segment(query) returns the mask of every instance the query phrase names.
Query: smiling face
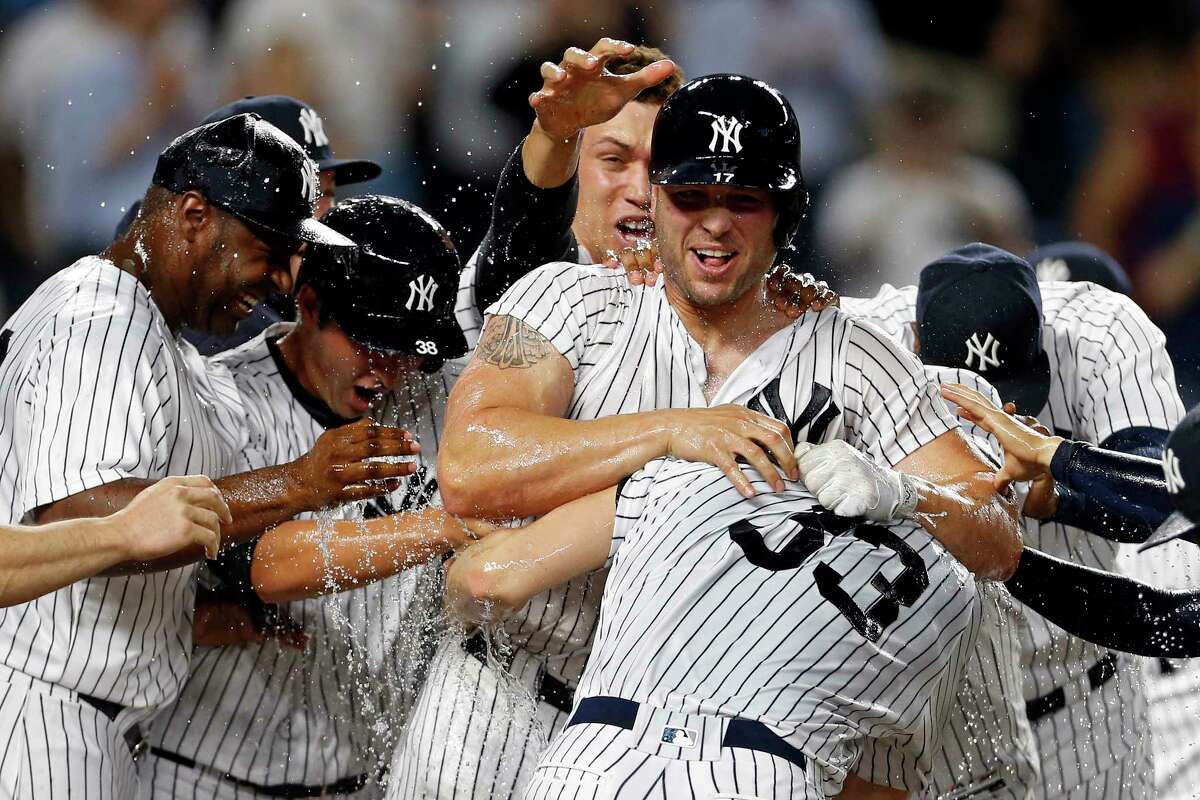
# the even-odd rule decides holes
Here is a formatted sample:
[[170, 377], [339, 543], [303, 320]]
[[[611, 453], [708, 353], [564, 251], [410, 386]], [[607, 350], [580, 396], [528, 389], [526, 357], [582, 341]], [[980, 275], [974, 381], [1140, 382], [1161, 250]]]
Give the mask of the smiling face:
[[596, 260], [603, 258], [607, 253], [637, 246], [639, 240], [650, 241], [653, 235], [648, 167], [650, 141], [654, 120], [660, 104], [634, 101], [627, 104], [611, 121], [584, 129], [579, 168], [579, 202], [572, 229], [577, 239]]
[[304, 387], [321, 400], [338, 416], [347, 419], [355, 419], [367, 414], [373, 401], [382, 394], [393, 389], [405, 375], [420, 368], [422, 359], [418, 357], [384, 353], [374, 350], [351, 339], [331, 317], [321, 321], [320, 304], [315, 290], [308, 284], [301, 287], [297, 295], [299, 318], [294, 334], [297, 362], [293, 367]]
[[696, 308], [720, 306], [737, 300], [762, 281], [774, 261], [776, 250], [773, 235], [777, 215], [771, 196], [763, 190], [716, 185], [657, 186], [655, 210], [658, 252], [670, 285]]
[[214, 208], [216, 218], [204, 241], [196, 241], [196, 250], [202, 254], [192, 268], [188, 323], [194, 328], [224, 335], [232, 333], [240, 320], [248, 316], [254, 306], [273, 291], [291, 292], [290, 258], [297, 248], [294, 243], [264, 232], [255, 232], [237, 218]]

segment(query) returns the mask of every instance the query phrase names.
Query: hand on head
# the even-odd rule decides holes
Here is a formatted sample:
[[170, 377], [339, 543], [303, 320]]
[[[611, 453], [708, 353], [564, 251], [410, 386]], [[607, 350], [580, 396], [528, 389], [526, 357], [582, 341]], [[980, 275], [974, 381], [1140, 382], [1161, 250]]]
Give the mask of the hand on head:
[[604, 69], [605, 64], [610, 58], [627, 55], [634, 50], [634, 45], [604, 37], [589, 52], [573, 47], [564, 52], [563, 59], [558, 65], [545, 61], [540, 68], [544, 86], [529, 97], [530, 104], [536, 113], [539, 127], [550, 136], [565, 139], [571, 138], [584, 128], [611, 120], [621, 109], [641, 92], [669, 78], [676, 70], [675, 64], [669, 60], [658, 61], [628, 75], [616, 75]]

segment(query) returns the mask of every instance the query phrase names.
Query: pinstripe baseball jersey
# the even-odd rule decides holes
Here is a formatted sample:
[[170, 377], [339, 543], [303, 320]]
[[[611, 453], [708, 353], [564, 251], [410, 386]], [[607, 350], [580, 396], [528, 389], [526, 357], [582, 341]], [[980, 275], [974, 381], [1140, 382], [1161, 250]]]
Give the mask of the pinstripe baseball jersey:
[[[1051, 387], [1047, 404], [1037, 415], [1041, 422], [1065, 437], [1098, 445], [1115, 432], [1136, 427], [1172, 428], [1183, 415], [1163, 334], [1130, 299], [1089, 283], [1044, 282], [1040, 284], [1043, 308], [1043, 338], [1050, 365]], [[1133, 758], [1148, 765], [1143, 739], [1147, 729], [1140, 671], [1132, 659], [1124, 659], [1116, 680], [1102, 686], [1103, 699], [1073, 704], [1077, 711], [1049, 715], [1034, 725], [1042, 761], [1043, 780], [1049, 792], [1083, 784], [1119, 762]], [[1038, 615], [1027, 612], [1022, 632], [1025, 699], [1034, 699], [1064, 687], [1070, 695], [1087, 694], [1088, 672], [1105, 654], [1100, 648], [1069, 635]], [[1025, 519], [1024, 540], [1043, 552], [1089, 566], [1113, 570], [1120, 545], [1063, 524]], [[875, 298], [842, 299], [845, 311], [871, 319], [907, 346], [912, 347], [916, 287], [884, 287]]]
[[[352, 776], [378, 773], [378, 761], [387, 757], [403, 710], [393, 706], [415, 692], [414, 656], [420, 655], [407, 613], [426, 570], [419, 567], [359, 588], [320, 598], [284, 603], [280, 609], [299, 624], [310, 640], [302, 652], [274, 640], [233, 646], [196, 648], [189, 679], [176, 703], [156, 720], [150, 737], [155, 746], [257, 785], [297, 784], [319, 786]], [[294, 324], [280, 323], [239, 348], [216, 357], [213, 362], [231, 371], [239, 389], [238, 411], [244, 416], [248, 442], [239, 456], [238, 472], [285, 463], [307, 453], [328, 425], [339, 424], [325, 415], [319, 420], [305, 407], [304, 393], [271, 343], [286, 334]], [[433, 374], [409, 373], [395, 390], [388, 422], [409, 429], [422, 445], [418, 471], [385, 501], [383, 511], [416, 509], [438, 501], [434, 469], [445, 401], [454, 376], [445, 370]], [[365, 504], [354, 503], [319, 518], [362, 518]]]
[[[131, 274], [100, 257], [85, 257], [45, 281], [4, 325], [0, 386], [4, 412], [0, 416], [0, 485], [5, 523], [26, 522], [34, 509], [106, 483], [128, 478], [150, 479], [197, 473], [224, 475], [240, 435], [238, 421], [213, 399], [236, 392], [222, 373], [206, 374], [199, 354], [171, 330], [146, 288]], [[142, 718], [174, 697], [187, 674], [197, 565], [125, 577], [86, 579], [25, 604], [0, 610], [0, 663], [40, 680], [143, 711]]]
[[[870, 767], [877, 780], [911, 789], [921, 788], [932, 766], [932, 755], [974, 644], [982, 608], [973, 577], [916, 523], [870, 526], [827, 513], [800, 483], [776, 494], [748, 467], [760, 494], [745, 499], [716, 467], [660, 458], [626, 482], [618, 496], [611, 565], [595, 642], [576, 697], [617, 696], [652, 706], [654, 719], [677, 712], [762, 721], [811, 758], [825, 792], [837, 793], [847, 771]], [[738, 402], [787, 422], [796, 441], [846, 440], [881, 463], [892, 465], [957, 425], [917, 361], [871, 327], [829, 311], [808, 315], [771, 338], [731, 376], [713, 401]], [[859, 765], [864, 738], [889, 744], [888, 764]]]

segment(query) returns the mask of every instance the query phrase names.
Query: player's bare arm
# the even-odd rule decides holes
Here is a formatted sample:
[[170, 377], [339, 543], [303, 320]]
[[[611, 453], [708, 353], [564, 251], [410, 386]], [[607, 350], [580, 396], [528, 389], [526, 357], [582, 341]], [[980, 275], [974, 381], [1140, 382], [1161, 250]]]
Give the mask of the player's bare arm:
[[506, 518], [544, 513], [574, 499], [610, 487], [654, 458], [667, 455], [709, 463], [721, 468], [745, 494], [754, 491], [736, 463], [743, 459], [783, 487], [781, 475], [797, 475], [787, 427], [778, 421], [733, 404], [707, 409], [674, 409], [619, 415], [593, 420], [563, 420], [574, 389], [574, 375], [567, 360], [542, 335], [515, 318], [501, 316], [488, 320], [473, 360], [451, 391], [438, 465], [442, 495], [448, 511], [467, 517]]
[[5, 607], [27, 601], [130, 560], [150, 560], [167, 556], [183, 549], [201, 548], [209, 558], [217, 556], [222, 525], [231, 522], [229, 510], [215, 485], [205, 476], [164, 478], [138, 494], [128, 506], [106, 517], [70, 520], [32, 527], [0, 526], [0, 605]]
[[642, 91], [667, 79], [675, 72], [675, 64], [669, 60], [659, 61], [628, 75], [617, 75], [605, 70], [604, 65], [611, 57], [628, 55], [636, 48], [631, 44], [604, 37], [588, 51], [573, 47], [567, 50], [558, 65], [546, 61], [541, 67], [542, 88], [530, 96], [529, 101], [537, 116], [522, 146], [522, 163], [527, 178], [538, 188], [552, 188], [565, 184], [577, 171], [583, 129], [612, 119], [622, 108]]
[[998, 492], [995, 487], [995, 470], [979, 455], [957, 428], [942, 435], [897, 463], [897, 470], [913, 479], [918, 498], [913, 517], [969, 569], [980, 577], [1002, 580], [1012, 575], [1016, 568], [1022, 548], [1018, 509], [1011, 491]]
[[[394, 481], [416, 469], [412, 463], [388, 463], [372, 459], [387, 456], [413, 455], [420, 448], [408, 433], [398, 428], [386, 428], [364, 420], [325, 432], [307, 455], [287, 464], [235, 474], [216, 481], [233, 519], [222, 531], [224, 543], [242, 542], [260, 534], [267, 528], [302, 513], [377, 496], [395, 489]], [[153, 481], [126, 478], [81, 492], [43, 507], [36, 512], [37, 522], [44, 523], [112, 513], [124, 507]], [[150, 560], [129, 560], [109, 569], [105, 574], [124, 574], [170, 569], [202, 558], [203, 548], [193, 547], [167, 557]]]
[[980, 577], [1004, 580], [1015, 571], [1021, 550], [1017, 510], [1010, 493], [999, 494], [994, 487], [995, 471], [975, 451], [957, 428], [945, 433], [905, 457], [892, 469], [882, 466], [843, 440], [817, 445], [803, 443], [796, 449], [803, 481], [825, 507], [841, 516], [862, 517], [882, 523], [910, 517], [920, 523], [969, 569]]
[[465, 546], [477, 537], [456, 517], [436, 507], [365, 520], [344, 520], [333, 523], [332, 530], [314, 520], [290, 520], [263, 534], [256, 547], [251, 565], [251, 581], [255, 591], [264, 602], [280, 603], [344, 591], [377, 581]]
[[525, 605], [530, 599], [546, 590], [603, 567], [609, 555], [613, 531], [616, 487], [611, 487], [563, 505], [524, 527], [494, 530], [485, 539], [466, 548], [452, 562], [447, 573], [447, 610], [469, 624], [480, 624], [501, 619]]

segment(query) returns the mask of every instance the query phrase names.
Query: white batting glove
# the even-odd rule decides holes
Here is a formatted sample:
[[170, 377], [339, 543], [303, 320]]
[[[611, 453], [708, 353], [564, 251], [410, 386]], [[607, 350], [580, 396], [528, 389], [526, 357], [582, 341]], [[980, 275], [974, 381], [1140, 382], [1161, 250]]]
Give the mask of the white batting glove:
[[822, 505], [839, 516], [865, 519], [885, 523], [912, 517], [918, 498], [914, 485], [901, 472], [881, 466], [843, 440], [818, 445], [802, 442], [795, 448], [801, 479]]

